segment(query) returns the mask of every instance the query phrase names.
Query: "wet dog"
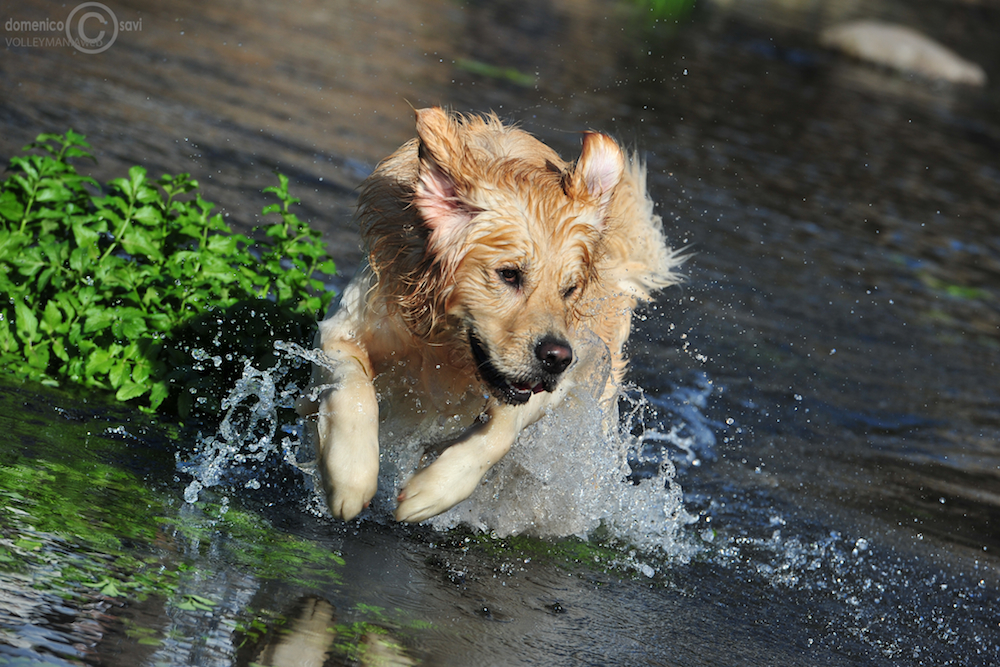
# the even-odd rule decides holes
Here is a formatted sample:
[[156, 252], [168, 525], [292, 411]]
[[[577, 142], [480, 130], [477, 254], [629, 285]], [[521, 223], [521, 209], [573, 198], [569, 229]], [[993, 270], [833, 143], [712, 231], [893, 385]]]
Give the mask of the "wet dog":
[[560, 402], [574, 382], [584, 335], [597, 335], [610, 352], [612, 371], [600, 393], [607, 404], [616, 397], [626, 365], [623, 349], [630, 331], [632, 310], [655, 290], [675, 282], [679, 257], [667, 246], [646, 190], [644, 166], [604, 133], [584, 132], [582, 152], [575, 164], [564, 162], [554, 151], [525, 132], [502, 124], [495, 116], [461, 116], [433, 108], [416, 111], [417, 136], [380, 164], [362, 187], [357, 214], [368, 259], [320, 324], [317, 343], [328, 359], [314, 368], [312, 397], [300, 400], [299, 413], [312, 416], [318, 464], [331, 514], [349, 520], [365, 508], [377, 491], [380, 438], [422, 437], [451, 441], [432, 463], [413, 473], [398, 494], [397, 520], [418, 522], [447, 510], [472, 494], [485, 473], [507, 453], [521, 431]]

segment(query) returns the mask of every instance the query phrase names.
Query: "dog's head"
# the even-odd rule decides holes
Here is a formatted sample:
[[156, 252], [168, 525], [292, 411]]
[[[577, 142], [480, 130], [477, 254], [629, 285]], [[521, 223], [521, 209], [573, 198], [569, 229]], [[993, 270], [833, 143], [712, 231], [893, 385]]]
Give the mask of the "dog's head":
[[582, 153], [575, 166], [564, 163], [552, 150], [520, 130], [502, 126], [496, 118], [458, 118], [436, 108], [417, 111], [418, 140], [412, 202], [422, 228], [423, 294], [409, 300], [411, 311], [440, 324], [468, 350], [481, 378], [497, 398], [511, 404], [525, 403], [534, 393], [553, 390], [573, 360], [573, 337], [579, 306], [597, 277], [597, 267], [610, 197], [622, 177], [625, 157], [617, 144], [604, 134], [585, 133]]

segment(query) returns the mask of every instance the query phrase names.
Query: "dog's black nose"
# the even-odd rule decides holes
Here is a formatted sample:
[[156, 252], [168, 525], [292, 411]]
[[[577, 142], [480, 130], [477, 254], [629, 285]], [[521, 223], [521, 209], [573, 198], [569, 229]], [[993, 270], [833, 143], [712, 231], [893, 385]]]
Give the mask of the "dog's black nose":
[[572, 349], [566, 341], [558, 339], [554, 337], [545, 337], [538, 342], [535, 349], [536, 356], [541, 363], [545, 371], [552, 374], [560, 374], [569, 366], [573, 358], [573, 354]]

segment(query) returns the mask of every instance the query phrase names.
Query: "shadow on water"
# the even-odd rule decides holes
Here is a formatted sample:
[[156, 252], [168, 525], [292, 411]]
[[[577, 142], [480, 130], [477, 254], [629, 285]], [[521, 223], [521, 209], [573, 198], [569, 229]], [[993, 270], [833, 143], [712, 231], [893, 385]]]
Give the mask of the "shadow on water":
[[[74, 127], [100, 151], [94, 176], [103, 181], [141, 163], [153, 174], [191, 172], [235, 227], [251, 228], [275, 167], [288, 174], [310, 223], [324, 230], [340, 267], [353, 268], [361, 258], [349, 216], [357, 182], [413, 132], [410, 104], [498, 111], [571, 156], [585, 127], [609, 131], [646, 151], [652, 192], [673, 244], [693, 248], [686, 284], [668, 291], [636, 324], [631, 379], [644, 393], [631, 465], [633, 481], [654, 478], [669, 460], [691, 524], [678, 525], [678, 546], [665, 555], [600, 529], [591, 542], [397, 526], [374, 519], [343, 525], [309, 512], [306, 479], [274, 459], [260, 489], [254, 468], [184, 504], [189, 477], [177, 469], [173, 453], [196, 443], [196, 434], [138, 417], [98, 398], [4, 384], [0, 544], [0, 664], [291, 664], [314, 657], [318, 664], [566, 664], [991, 665], [1000, 662], [996, 518], [1000, 497], [1000, 162], [1000, 86], [1000, 10], [994, 2], [704, 1], [679, 19], [648, 18], [651, 4], [561, 0], [534, 3], [426, 2], [114, 3], [119, 19], [143, 22], [97, 56], [24, 40], [45, 34], [6, 31], [0, 63], [0, 149], [9, 157], [40, 133]], [[816, 46], [819, 29], [858, 16], [910, 24], [986, 67], [990, 82], [982, 89], [936, 84], [850, 60]], [[61, 20], [68, 8], [28, 0], [0, 19]]]

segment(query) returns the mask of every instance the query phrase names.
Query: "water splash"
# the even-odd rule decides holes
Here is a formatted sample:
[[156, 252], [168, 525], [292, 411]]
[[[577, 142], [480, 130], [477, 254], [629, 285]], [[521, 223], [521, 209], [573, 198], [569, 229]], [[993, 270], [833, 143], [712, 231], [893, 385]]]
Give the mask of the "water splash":
[[[218, 486], [223, 483], [231, 485], [234, 477], [247, 477], [244, 483], [245, 488], [260, 488], [260, 482], [253, 472], [272, 455], [277, 455], [286, 463], [309, 474], [308, 463], [300, 463], [301, 439], [293, 428], [279, 442], [277, 435], [279, 424], [278, 408], [292, 408], [302, 390], [293, 382], [287, 381], [286, 376], [293, 367], [300, 366], [307, 357], [297, 345], [276, 341], [275, 348], [277, 353], [286, 352], [275, 366], [263, 370], [257, 369], [249, 359], [245, 361], [242, 375], [222, 403], [223, 418], [215, 434], [206, 437], [200, 434], [194, 458], [184, 461], [178, 456], [178, 469], [194, 477], [184, 491], [184, 500], [189, 503], [197, 502], [201, 489]], [[191, 354], [197, 359], [203, 351], [195, 350]]]
[[699, 372], [692, 377], [690, 385], [678, 385], [665, 395], [648, 395], [640, 387], [630, 387], [622, 398], [628, 405], [629, 423], [641, 429], [636, 445], [629, 458], [632, 479], [642, 479], [657, 475], [662, 461], [668, 460], [682, 470], [716, 460], [716, 433], [726, 431], [728, 426], [710, 419], [705, 414], [709, 398], [717, 388], [705, 373]]
[[[688, 466], [690, 457], [710, 455], [715, 442], [713, 426], [700, 412], [713, 388], [707, 378], [698, 378], [693, 387], [680, 387], [667, 397], [649, 397], [636, 387], [629, 387], [617, 405], [601, 405], [597, 394], [609, 371], [608, 350], [595, 338], [583, 357], [592, 361], [579, 375], [587, 380], [574, 387], [562, 405], [523, 432], [509, 454], [494, 467], [470, 498], [429, 522], [441, 531], [463, 524], [501, 536], [525, 533], [541, 536], [587, 536], [599, 528], [638, 547], [676, 555], [689, 551], [680, 536], [681, 528], [695, 520], [684, 507], [682, 489], [677, 482], [673, 458]], [[186, 502], [196, 502], [202, 489], [219, 486], [238, 492], [239, 487], [256, 488], [267, 466], [288, 465], [296, 470], [311, 493], [310, 510], [325, 514], [311, 443], [305, 441], [303, 423], [281, 429], [278, 410], [291, 407], [304, 390], [286, 378], [290, 370], [308, 363], [329, 364], [322, 352], [279, 341], [274, 346], [280, 361], [271, 368], [260, 370], [247, 361], [242, 375], [223, 404], [224, 416], [217, 433], [201, 438], [194, 457], [177, 465], [194, 478], [183, 494]], [[388, 521], [394, 507], [395, 492], [418, 465], [425, 453], [423, 443], [383, 437], [380, 471], [379, 491], [365, 517]], [[392, 424], [382, 424], [383, 434], [392, 433]]]
[[633, 480], [629, 458], [646, 436], [673, 437], [646, 430], [646, 425], [635, 421], [641, 414], [642, 394], [634, 391], [623, 399], [623, 405], [633, 408], [618, 419], [618, 406], [612, 406], [611, 422], [618, 427], [606, 429], [607, 415], [597, 399], [585, 390], [572, 392], [563, 405], [524, 431], [508, 454], [490, 472], [471, 498], [430, 521], [441, 530], [462, 523], [503, 536], [524, 533], [545, 536], [588, 535], [602, 526], [613, 536], [643, 548], [677, 555], [684, 550], [679, 534], [681, 528], [695, 519], [684, 509], [682, 489], [675, 479], [676, 470], [670, 458], [661, 458], [656, 465], [656, 473]]

